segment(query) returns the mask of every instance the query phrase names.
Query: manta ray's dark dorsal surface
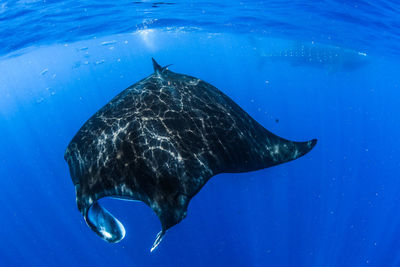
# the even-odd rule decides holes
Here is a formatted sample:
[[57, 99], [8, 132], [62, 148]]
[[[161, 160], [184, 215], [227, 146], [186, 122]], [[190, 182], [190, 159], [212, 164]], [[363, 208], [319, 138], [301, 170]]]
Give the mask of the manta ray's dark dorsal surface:
[[161, 221], [162, 229], [155, 241], [152, 250], [158, 245], [167, 229], [178, 223], [185, 217], [189, 201], [211, 177], [219, 173], [247, 172], [265, 168], [296, 159], [310, 151], [316, 143], [316, 139], [305, 142], [294, 142], [283, 139], [269, 132], [253, 119], [227, 96], [213, 86], [199, 79], [189, 76], [175, 73], [157, 64], [153, 58], [154, 73], [123, 91], [97, 112], [82, 126], [70, 143], [65, 153], [65, 158], [69, 165], [72, 179], [76, 189], [77, 206], [90, 228], [106, 241], [117, 242], [124, 238], [125, 230], [121, 223], [96, 202], [101, 198], [109, 196], [142, 201], [152, 208]]

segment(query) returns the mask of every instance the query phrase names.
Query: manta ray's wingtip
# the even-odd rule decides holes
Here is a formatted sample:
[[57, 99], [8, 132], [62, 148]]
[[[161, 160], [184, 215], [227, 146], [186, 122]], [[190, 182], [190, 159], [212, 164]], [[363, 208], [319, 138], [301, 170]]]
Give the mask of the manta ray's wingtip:
[[315, 137], [314, 139], [304, 142], [296, 142], [297, 149], [301, 153], [294, 158], [300, 157], [306, 154], [312, 150], [316, 145], [318, 141]]
[[309, 141], [308, 142], [311, 149], [317, 144], [318, 140], [319, 139], [313, 139]]

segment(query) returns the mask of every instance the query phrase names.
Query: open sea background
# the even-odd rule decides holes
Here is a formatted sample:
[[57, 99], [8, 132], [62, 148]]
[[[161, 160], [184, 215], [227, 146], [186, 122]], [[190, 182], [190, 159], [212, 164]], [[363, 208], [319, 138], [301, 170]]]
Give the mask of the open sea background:
[[[143, 1], [22, 1], [0, 1], [0, 266], [321, 266], [400, 266], [400, 141], [400, 4], [399, 0], [371, 1], [177, 1], [165, 2]], [[88, 228], [76, 207], [74, 187], [63, 154], [70, 140], [87, 119], [121, 91], [153, 72], [151, 56], [162, 65], [173, 64], [172, 71], [191, 75], [211, 83], [229, 96], [267, 129], [287, 139], [298, 140], [320, 139], [317, 145], [308, 155], [292, 162], [255, 172], [239, 174], [223, 174], [212, 178], [190, 203], [187, 218], [170, 230], [155, 252], [148, 252], [161, 226], [152, 210], [141, 203], [107, 199], [101, 201], [126, 226], [126, 238], [117, 244], [107, 244]]]

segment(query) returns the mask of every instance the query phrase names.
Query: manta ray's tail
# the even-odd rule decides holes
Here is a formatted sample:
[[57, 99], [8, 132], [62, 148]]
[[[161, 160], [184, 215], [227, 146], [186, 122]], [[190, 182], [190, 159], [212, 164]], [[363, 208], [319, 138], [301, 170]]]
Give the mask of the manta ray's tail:
[[172, 65], [173, 64], [170, 64], [166, 66], [162, 67], [162, 66], [158, 64], [154, 58], [152, 58], [153, 65], [154, 71], [158, 73], [162, 73], [166, 70], [167, 70], [168, 67]]

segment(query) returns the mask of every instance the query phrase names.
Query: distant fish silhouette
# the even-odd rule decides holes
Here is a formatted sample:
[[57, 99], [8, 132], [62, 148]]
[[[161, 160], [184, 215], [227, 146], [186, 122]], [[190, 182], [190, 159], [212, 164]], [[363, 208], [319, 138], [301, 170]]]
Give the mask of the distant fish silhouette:
[[253, 119], [227, 96], [213, 86], [199, 79], [189, 76], [175, 73], [159, 65], [153, 58], [154, 73], [123, 91], [97, 112], [82, 126], [70, 143], [65, 153], [65, 158], [69, 165], [72, 179], [75, 186], [78, 209], [91, 229], [107, 242], [117, 242], [124, 238], [125, 232], [124, 226], [97, 202], [100, 198], [110, 196], [120, 198], [143, 201], [157, 214], [161, 222], [162, 228], [155, 241], [151, 251], [160, 243], [166, 231], [185, 218], [189, 201], [211, 177], [219, 173], [247, 172], [265, 168], [296, 159], [310, 151], [318, 141], [296, 142], [283, 139], [269, 132]]
[[295, 42], [292, 46], [274, 47], [260, 54], [262, 60], [287, 62], [294, 66], [307, 66], [327, 69], [332, 71], [347, 70], [353, 70], [368, 64], [368, 58], [366, 53], [338, 47], [326, 45], [311, 43]]

